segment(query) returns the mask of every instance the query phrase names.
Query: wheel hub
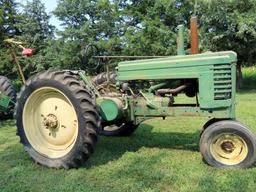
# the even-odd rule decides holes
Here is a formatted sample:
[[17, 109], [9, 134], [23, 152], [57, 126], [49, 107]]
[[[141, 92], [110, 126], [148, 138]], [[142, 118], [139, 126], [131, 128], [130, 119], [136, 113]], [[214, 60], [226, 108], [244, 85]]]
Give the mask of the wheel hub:
[[56, 115], [52, 114], [48, 114], [45, 118], [44, 116], [43, 122], [43, 126], [44, 125], [46, 129], [50, 129], [53, 130], [57, 128], [58, 128], [59, 122]]
[[246, 157], [248, 153], [248, 148], [246, 143], [243, 138], [235, 134], [229, 133], [224, 133], [217, 135], [213, 140], [210, 146], [210, 149], [211, 153], [216, 160], [223, 164], [228, 165], [235, 165], [241, 163]]
[[233, 142], [229, 141], [224, 141], [221, 145], [222, 150], [224, 150], [226, 152], [231, 153], [235, 150], [235, 146], [234, 146]]

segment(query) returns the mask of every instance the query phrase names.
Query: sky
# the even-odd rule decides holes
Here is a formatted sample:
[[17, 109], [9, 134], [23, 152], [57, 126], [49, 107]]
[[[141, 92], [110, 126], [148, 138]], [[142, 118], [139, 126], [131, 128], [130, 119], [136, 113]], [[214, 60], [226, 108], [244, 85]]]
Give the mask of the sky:
[[[41, 0], [41, 2], [45, 5], [46, 9], [46, 12], [50, 14], [51, 16], [50, 20], [50, 24], [51, 24], [57, 27], [57, 29], [61, 30], [63, 29], [61, 25], [60, 27], [60, 21], [52, 14], [50, 13], [56, 8], [57, 4], [57, 1], [59, 0]], [[17, 0], [18, 3], [26, 4], [27, 0]]]

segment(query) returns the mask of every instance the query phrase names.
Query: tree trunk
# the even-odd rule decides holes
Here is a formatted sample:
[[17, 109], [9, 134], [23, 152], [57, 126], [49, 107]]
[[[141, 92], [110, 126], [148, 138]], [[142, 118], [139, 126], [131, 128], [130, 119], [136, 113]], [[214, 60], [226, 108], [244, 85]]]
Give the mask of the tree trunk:
[[242, 88], [243, 80], [242, 72], [242, 68], [240, 64], [239, 65], [238, 63], [237, 68], [236, 74], [237, 72], [236, 76], [237, 75], [236, 85], [238, 90]]

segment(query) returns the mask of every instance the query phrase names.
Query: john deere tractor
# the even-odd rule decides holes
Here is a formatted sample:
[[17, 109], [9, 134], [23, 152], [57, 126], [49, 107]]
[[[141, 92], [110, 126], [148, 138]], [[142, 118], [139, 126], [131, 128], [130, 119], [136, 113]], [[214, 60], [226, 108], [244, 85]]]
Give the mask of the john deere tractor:
[[[236, 83], [236, 66], [237, 58], [236, 53], [230, 51], [185, 55], [182, 42], [183, 36], [179, 36], [178, 56], [127, 61], [119, 62], [114, 72], [103, 73], [90, 80], [83, 71], [62, 70], [42, 72], [32, 77], [26, 82], [18, 96], [16, 116], [19, 137], [27, 152], [36, 162], [49, 167], [60, 168], [69, 168], [78, 167], [84, 163], [94, 151], [99, 134], [117, 136], [127, 136], [133, 133], [143, 121], [157, 117], [182, 117], [189, 116], [209, 118], [202, 130], [200, 141], [200, 151], [205, 161], [210, 165], [222, 168], [246, 168], [252, 166], [256, 159], [256, 139], [251, 130], [236, 120], [235, 107]], [[194, 103], [190, 104], [184, 103], [180, 104], [174, 101], [183, 93], [188, 97], [194, 98]]]

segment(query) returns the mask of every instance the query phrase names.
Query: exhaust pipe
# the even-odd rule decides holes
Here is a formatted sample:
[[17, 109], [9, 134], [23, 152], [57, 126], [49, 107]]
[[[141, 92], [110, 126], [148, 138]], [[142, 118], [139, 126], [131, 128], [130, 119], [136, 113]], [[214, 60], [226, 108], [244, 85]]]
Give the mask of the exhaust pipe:
[[198, 42], [199, 44], [198, 39], [198, 31], [197, 22], [197, 18], [196, 16], [192, 16], [190, 20], [190, 24], [191, 36], [191, 54], [197, 54], [199, 53], [198, 48], [199, 50], [198, 46], [199, 48]]

